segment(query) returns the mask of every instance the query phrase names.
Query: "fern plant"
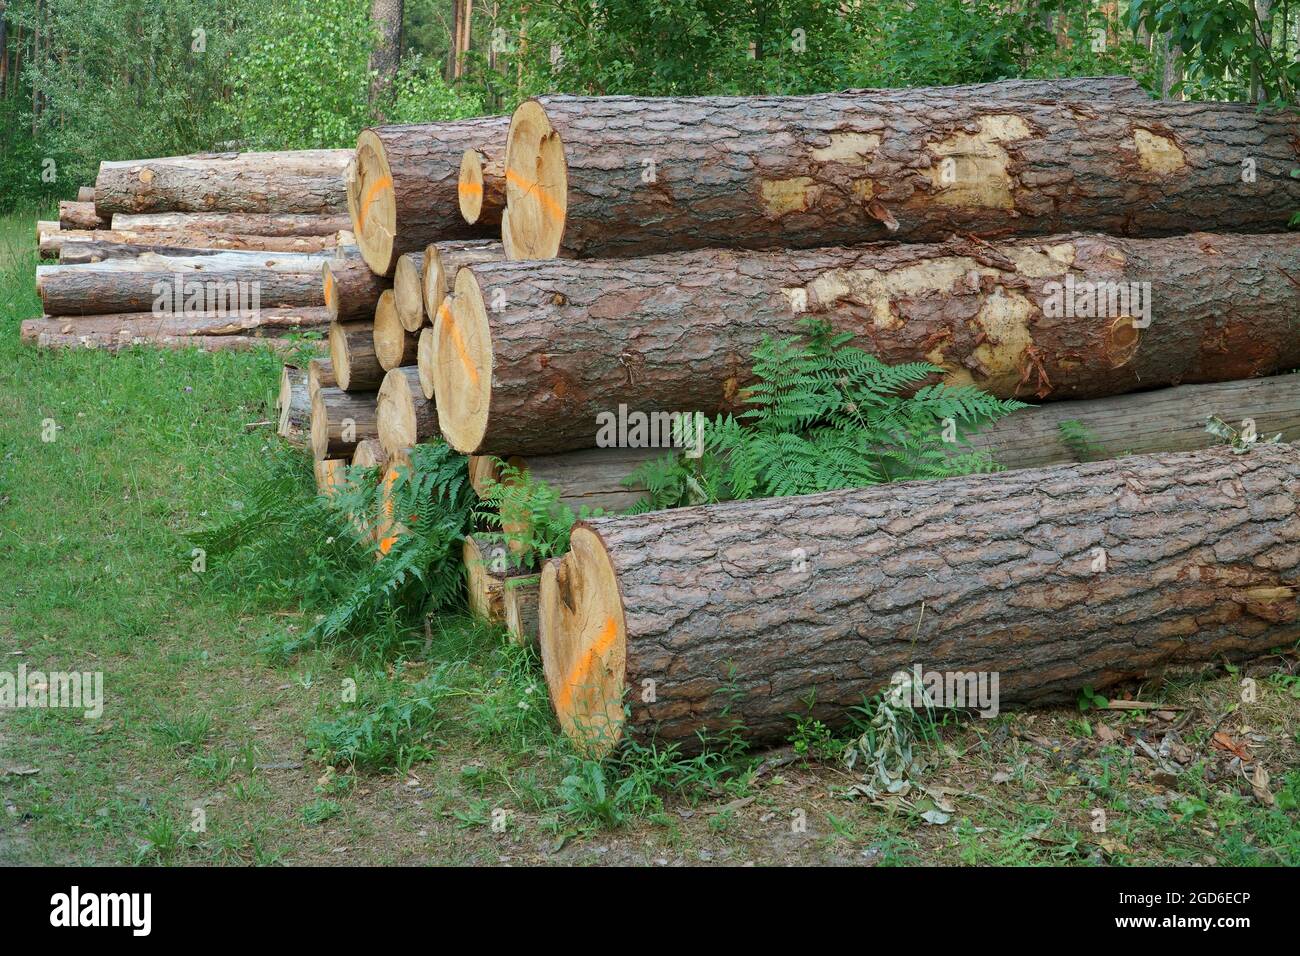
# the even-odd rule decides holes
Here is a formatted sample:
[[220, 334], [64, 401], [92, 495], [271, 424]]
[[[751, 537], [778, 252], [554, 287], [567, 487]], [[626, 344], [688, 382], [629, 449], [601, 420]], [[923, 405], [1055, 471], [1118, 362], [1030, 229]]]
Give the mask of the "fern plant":
[[823, 320], [805, 320], [805, 336], [764, 341], [753, 354], [756, 382], [746, 394], [747, 410], [706, 423], [701, 456], [694, 458], [670, 456], [647, 463], [628, 480], [649, 490], [642, 507], [662, 508], [732, 499], [794, 495], [913, 479], [936, 478], [995, 470], [997, 466], [987, 454], [969, 448], [967, 435], [1025, 404], [996, 398], [971, 387], [921, 383], [943, 370], [924, 361], [891, 366], [849, 343], [852, 334], [835, 334]]
[[560, 499], [558, 492], [547, 483], [531, 476], [526, 470], [496, 459], [498, 478], [489, 479], [483, 491], [477, 515], [482, 523], [492, 529], [479, 535], [488, 542], [503, 544], [513, 570], [537, 570], [546, 559], [563, 554], [568, 550], [570, 532], [576, 520], [605, 513], [600, 509], [581, 508], [578, 514]]

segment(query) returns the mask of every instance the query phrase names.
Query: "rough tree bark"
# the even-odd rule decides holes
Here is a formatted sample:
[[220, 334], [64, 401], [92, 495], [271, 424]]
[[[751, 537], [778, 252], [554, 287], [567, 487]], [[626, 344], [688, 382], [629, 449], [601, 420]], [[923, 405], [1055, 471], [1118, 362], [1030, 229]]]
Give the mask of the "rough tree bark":
[[335, 321], [330, 324], [329, 339], [330, 359], [339, 388], [346, 391], [371, 392], [377, 390], [387, 371], [381, 366], [375, 353], [374, 330], [374, 321], [362, 321], [346, 322]]
[[381, 105], [399, 70], [402, 44], [403, 0], [371, 0], [370, 16], [372, 27], [378, 35], [378, 40], [370, 54], [369, 69], [373, 75], [369, 91], [369, 101], [373, 112], [382, 120]]
[[162, 336], [216, 336], [273, 335], [289, 331], [324, 331], [328, 326], [328, 320], [321, 308], [270, 308], [251, 312], [196, 312], [172, 314], [145, 312], [118, 313], [93, 315], [48, 317], [32, 321], [46, 323], [46, 330], [68, 335], [96, 334], [126, 335], [143, 337]]
[[60, 201], [59, 206], [59, 222], [62, 230], [102, 230], [107, 229], [109, 223], [98, 215], [93, 202], [80, 202]]
[[62, 230], [42, 233], [39, 238], [39, 251], [42, 256], [59, 256], [68, 245], [101, 244], [136, 248], [138, 253], [151, 252], [162, 254], [162, 249], [182, 249], [195, 251], [181, 254], [198, 254], [198, 250], [229, 251], [320, 253], [334, 250], [337, 244], [334, 236], [310, 236], [290, 237], [250, 235], [236, 235], [221, 233], [108, 230]]
[[[544, 482], [556, 491], [560, 501], [577, 513], [583, 508], [616, 512], [630, 508], [644, 496], [645, 487], [627, 482], [630, 476], [645, 463], [671, 453], [667, 448], [622, 448], [612, 447], [587, 449], [559, 454], [524, 457], [516, 455], [504, 459], [508, 465], [526, 471], [532, 479]], [[471, 456], [469, 466], [470, 480], [477, 494], [483, 497], [492, 482], [500, 480], [500, 470], [491, 456]]]
[[1001, 704], [1071, 700], [1083, 684], [1101, 688], [1177, 665], [1244, 656], [1296, 641], [1300, 564], [1300, 461], [1293, 446], [1278, 445], [1239, 455], [1222, 449], [729, 504], [594, 520], [574, 527], [570, 554], [543, 569], [539, 636], [548, 686], [563, 728], [593, 752], [606, 752], [624, 732], [698, 748], [697, 734], [729, 731], [733, 720], [748, 740], [783, 739], [796, 712], [839, 728], [865, 696], [887, 688], [892, 674], [920, 663], [926, 671], [997, 672]]
[[339, 214], [347, 209], [343, 173], [353, 154], [349, 149], [250, 153], [222, 153], [101, 163], [96, 183], [96, 210], [102, 218], [118, 213], [161, 213], [178, 212], [211, 213]]
[[943, 369], [945, 382], [975, 385], [1000, 397], [1090, 398], [1173, 384], [1242, 379], [1300, 366], [1295, 283], [1300, 277], [1300, 245], [1289, 235], [1193, 235], [1147, 240], [1075, 235], [988, 243], [960, 238], [944, 244], [878, 244], [859, 247], [769, 251], [706, 250], [626, 259], [496, 263], [460, 269], [451, 308], [435, 321], [433, 382], [445, 438], [463, 454], [542, 454], [596, 446], [599, 415], [627, 408], [642, 413], [735, 411], [751, 378], [752, 354], [765, 336], [799, 335], [808, 316], [824, 319], [889, 364], [927, 360]]
[[345, 322], [373, 319], [380, 296], [392, 287], [392, 280], [374, 274], [364, 262], [356, 258], [328, 261], [322, 268], [322, 293], [325, 305], [334, 319]]
[[351, 222], [348, 216], [339, 214], [241, 213], [213, 212], [164, 212], [133, 215], [118, 212], [112, 216], [112, 229], [132, 232], [159, 231], [169, 233], [195, 232], [202, 234], [221, 234], [278, 237], [335, 237], [339, 231], [350, 229]]
[[316, 460], [339, 458], [350, 459], [360, 441], [377, 438], [376, 396], [374, 392], [348, 392], [335, 388], [320, 388], [312, 402], [311, 417], [310, 446]]
[[[630, 255], [708, 246], [805, 247], [886, 239], [937, 241], [956, 231], [990, 237], [1084, 230], [1134, 236], [1171, 235], [1194, 227], [1214, 231], [1278, 232], [1300, 202], [1300, 181], [1291, 177], [1300, 138], [1300, 113], [1258, 113], [1251, 104], [1129, 103], [1113, 101], [999, 102], [978, 94], [916, 90], [898, 96], [842, 94], [778, 98], [626, 98], [547, 97], [522, 103], [512, 118], [506, 157], [508, 212], [503, 232], [510, 255], [522, 259]], [[1245, 156], [1256, 159], [1257, 178], [1244, 183], [1240, 167]]]

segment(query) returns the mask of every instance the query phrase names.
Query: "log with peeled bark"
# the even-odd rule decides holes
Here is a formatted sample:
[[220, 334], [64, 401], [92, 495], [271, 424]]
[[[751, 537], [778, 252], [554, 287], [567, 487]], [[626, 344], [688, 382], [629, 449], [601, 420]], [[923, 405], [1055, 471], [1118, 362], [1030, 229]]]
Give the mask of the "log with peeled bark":
[[461, 267], [505, 260], [505, 252], [501, 243], [489, 240], [465, 240], [433, 243], [425, 248], [422, 276], [424, 311], [430, 323], [434, 322], [452, 288], [456, 275]]
[[37, 267], [37, 288], [48, 315], [86, 315], [149, 311], [243, 311], [259, 308], [322, 306], [320, 274], [323, 258], [292, 253], [223, 252], [216, 255], [163, 256], [147, 253], [132, 259], [113, 259], [77, 265], [46, 265]]
[[[661, 448], [628, 448], [610, 447], [586, 449], [552, 455], [523, 456], [515, 455], [503, 459], [507, 465], [527, 472], [530, 478], [543, 482], [555, 490], [561, 502], [579, 515], [584, 507], [593, 512], [599, 509], [609, 512], [618, 512], [633, 507], [645, 496], [644, 485], [628, 482], [633, 473], [646, 463], [670, 454], [672, 450]], [[486, 494], [492, 483], [500, 480], [500, 470], [492, 456], [470, 456], [469, 473], [472, 486], [480, 497]]]
[[[1300, 373], [1230, 382], [1181, 386], [1109, 398], [1049, 404], [1018, 410], [970, 437], [970, 447], [987, 452], [1008, 470], [1142, 454], [1190, 451], [1216, 446], [1222, 441], [1205, 429], [1207, 418], [1214, 415], [1238, 430], [1249, 429], [1264, 440], [1280, 434], [1283, 442], [1300, 442]], [[1083, 430], [1067, 431], [1061, 425], [1073, 422]]]
[[310, 434], [311, 416], [311, 405], [308, 391], [307, 370], [287, 363], [283, 368], [277, 404], [279, 415], [277, 434], [296, 446], [305, 447]]
[[279, 308], [253, 311], [174, 313], [136, 312], [81, 316], [48, 316], [33, 321], [46, 324], [47, 330], [69, 335], [108, 335], [146, 338], [164, 336], [274, 336], [290, 332], [325, 331], [329, 325], [322, 308]]
[[540, 575], [506, 577], [502, 591], [503, 616], [506, 627], [514, 643], [533, 647], [537, 642], [540, 583]]
[[361, 320], [372, 321], [380, 296], [392, 287], [392, 280], [375, 275], [365, 263], [358, 258], [334, 259], [325, 263], [322, 269], [322, 292], [326, 306], [335, 320], [346, 322]]
[[1294, 446], [1272, 445], [1238, 456], [1227, 448], [744, 502], [593, 520], [574, 526], [569, 554], [543, 568], [539, 632], [546, 678], [562, 727], [590, 752], [604, 753], [625, 734], [698, 749], [700, 735], [721, 732], [732, 719], [747, 740], [783, 739], [795, 712], [840, 728], [864, 697], [888, 688], [893, 674], [920, 665], [925, 671], [998, 674], [1000, 704], [1072, 701], [1082, 685], [1100, 689], [1176, 666], [1261, 653], [1300, 638], [1296, 599], [1300, 593], [1300, 456]]
[[46, 243], [54, 241], [55, 237], [62, 231], [58, 221], [38, 220], [35, 227], [36, 243], [39, 251]]
[[[1289, 176], [1299, 157], [1300, 112], [1260, 112], [1251, 104], [1159, 102], [1135, 104], [1112, 101], [1000, 102], [957, 88], [938, 92], [921, 89], [891, 95], [831, 94], [802, 97], [605, 98], [549, 97], [524, 102], [514, 113], [506, 157], [509, 247], [518, 259], [631, 255], [714, 246], [753, 248], [810, 247], [879, 240], [940, 241], [957, 231], [987, 238], [1084, 230], [1131, 236], [1172, 235], [1194, 228], [1216, 231], [1280, 232], [1300, 200], [1300, 181]], [[1242, 172], [1246, 158], [1254, 161], [1249, 182]]]
[[93, 186], [83, 186], [78, 188], [77, 202], [90, 203], [93, 205], [95, 197], [95, 190]]
[[287, 238], [306, 237], [332, 237], [341, 231], [350, 229], [350, 218], [340, 213], [324, 214], [197, 212], [164, 212], [144, 214], [116, 213], [111, 220], [113, 230], [140, 232], [153, 231], [171, 233], [186, 232]]
[[97, 214], [94, 203], [61, 201], [59, 205], [59, 223], [62, 230], [103, 230], [108, 228], [108, 223]]
[[414, 365], [417, 359], [418, 336], [406, 330], [398, 314], [393, 290], [386, 290], [381, 296], [376, 307], [373, 326], [374, 352], [379, 365], [386, 371], [404, 365]]
[[492, 234], [489, 225], [467, 225], [459, 212], [457, 199], [460, 162], [465, 149], [505, 138], [509, 125], [508, 117], [488, 117], [450, 122], [377, 127], [364, 130], [358, 138], [355, 164], [356, 174], [348, 207], [353, 211], [353, 226], [363, 258], [376, 274], [391, 275], [401, 253], [422, 250], [429, 242], [462, 238], [487, 238]]
[[352, 152], [343, 148], [278, 152], [220, 153], [101, 163], [97, 180], [95, 205], [100, 217], [120, 213], [212, 212], [282, 214], [336, 215], [347, 209], [343, 174]]
[[346, 481], [346, 476], [348, 460], [340, 459], [313, 460], [313, 467], [318, 493], [327, 496], [333, 495]]
[[462, 216], [467, 224], [474, 225], [499, 226], [505, 205], [504, 142], [498, 144], [485, 144], [477, 149], [467, 149], [462, 157], [458, 180], [458, 205]]
[[397, 316], [403, 328], [412, 333], [417, 333], [423, 324], [425, 316], [423, 302], [422, 276], [425, 256], [423, 252], [406, 253], [399, 257], [393, 280], [393, 298]]
[[372, 392], [378, 389], [386, 372], [375, 355], [374, 330], [374, 321], [338, 322], [331, 322], [328, 339], [331, 364], [338, 387], [346, 391]]
[[347, 392], [337, 388], [320, 388], [312, 402], [310, 438], [311, 449], [315, 459], [340, 458], [350, 459], [360, 441], [378, 437], [376, 417], [376, 394], [372, 392]]
[[146, 254], [169, 256], [198, 256], [219, 254], [222, 250], [157, 244], [138, 245], [127, 243], [92, 240], [61, 243], [57, 256], [59, 265], [71, 265], [101, 262], [110, 259], [130, 259]]
[[378, 440], [389, 455], [418, 444], [430, 441], [438, 436], [438, 421], [435, 403], [424, 396], [419, 383], [418, 369], [414, 366], [395, 367], [388, 371], [378, 392], [376, 417]]
[[339, 387], [334, 372], [332, 361], [328, 358], [314, 358], [309, 361], [307, 368], [308, 382], [308, 392], [309, 402], [314, 400], [316, 392], [323, 387]]
[[[465, 454], [540, 454], [597, 446], [603, 417], [621, 417], [620, 406], [644, 414], [734, 411], [751, 381], [752, 354], [765, 338], [801, 334], [805, 318], [823, 319], [888, 364], [929, 360], [950, 384], [971, 384], [1001, 397], [1090, 398], [1173, 384], [1235, 380], [1300, 366], [1300, 335], [1294, 334], [1300, 243], [1293, 235], [1190, 235], [1152, 240], [1080, 235], [984, 242], [959, 238], [943, 244], [872, 244], [860, 247], [770, 251], [704, 250], [627, 259], [508, 262], [460, 269], [451, 308], [435, 322], [433, 382], [444, 436]], [[501, 308], [486, 308], [487, 289]]]
[[334, 252], [336, 248], [336, 236], [274, 237], [217, 233], [106, 230], [64, 230], [40, 235], [39, 244], [41, 256], [59, 256], [64, 262], [68, 259], [62, 254], [70, 246], [82, 246], [88, 244], [110, 244], [134, 248], [137, 255], [147, 251], [165, 255], [161, 250], [174, 248], [180, 250], [175, 255], [197, 254], [198, 250], [213, 251], [229, 251], [309, 253]]

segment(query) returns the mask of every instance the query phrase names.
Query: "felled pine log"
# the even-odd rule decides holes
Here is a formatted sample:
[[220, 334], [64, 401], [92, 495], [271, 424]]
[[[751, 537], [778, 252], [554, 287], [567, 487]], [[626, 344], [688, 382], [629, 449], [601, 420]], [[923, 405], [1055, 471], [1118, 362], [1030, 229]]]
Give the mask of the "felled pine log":
[[319, 388], [312, 402], [311, 415], [310, 446], [315, 459], [320, 460], [337, 458], [350, 459], [359, 442], [378, 437], [376, 418], [376, 396], [374, 392], [347, 392], [339, 388]]
[[62, 335], [88, 335], [92, 337], [112, 336], [134, 338], [185, 336], [279, 336], [289, 332], [325, 331], [329, 325], [321, 308], [269, 308], [253, 311], [186, 312], [170, 313], [138, 312], [80, 316], [49, 316], [24, 322], [22, 334], [25, 340], [34, 340], [42, 331]]
[[261, 308], [323, 306], [320, 273], [324, 258], [293, 253], [223, 252], [217, 255], [162, 256], [146, 253], [131, 259], [113, 259], [77, 265], [46, 265], [37, 267], [37, 287], [47, 315], [86, 315], [150, 311], [237, 311]]
[[112, 229], [136, 232], [195, 233], [289, 238], [306, 237], [331, 237], [351, 227], [349, 216], [336, 212], [325, 214], [303, 213], [168, 212], [141, 214], [117, 213], [112, 216]]
[[339, 387], [334, 373], [332, 361], [328, 358], [313, 358], [307, 364], [309, 402], [314, 400], [315, 394], [321, 387]]
[[95, 191], [93, 186], [82, 186], [78, 188], [77, 202], [88, 202], [93, 204], [95, 196]]
[[467, 224], [499, 225], [506, 204], [504, 162], [505, 142], [496, 143], [485, 143], [476, 149], [467, 149], [462, 156], [458, 180], [458, 205], [462, 216]]
[[[644, 496], [645, 488], [628, 480], [645, 463], [672, 453], [672, 448], [629, 448], [611, 447], [586, 449], [553, 455], [510, 456], [504, 460], [506, 464], [527, 473], [530, 478], [545, 483], [555, 491], [560, 501], [579, 515], [584, 507], [591, 511], [619, 512], [632, 507]], [[470, 482], [481, 498], [486, 494], [493, 483], [503, 480], [495, 458], [488, 456], [470, 456], [469, 467]]]
[[107, 229], [108, 223], [98, 215], [93, 202], [78, 202], [60, 201], [59, 206], [59, 223], [62, 230], [100, 230]]
[[420, 387], [418, 369], [414, 366], [394, 367], [387, 372], [379, 389], [377, 399], [377, 436], [385, 452], [391, 456], [404, 449], [432, 440], [438, 436], [438, 419], [434, 402], [425, 397]]
[[970, 448], [989, 452], [998, 463], [1011, 470], [1159, 452], [1183, 452], [1211, 447], [1222, 441], [1205, 429], [1207, 419], [1213, 415], [1239, 431], [1252, 431], [1262, 440], [1280, 434], [1284, 442], [1300, 443], [1300, 373], [1201, 385], [1185, 385], [1108, 398], [1071, 402], [1059, 402], [1018, 410], [970, 437]]
[[380, 366], [385, 372], [403, 365], [415, 365], [417, 358], [418, 336], [404, 327], [397, 308], [394, 291], [390, 289], [382, 293], [375, 309], [373, 326], [374, 354]]
[[195, 348], [205, 351], [264, 349], [269, 348], [281, 352], [301, 351], [301, 340], [244, 335], [175, 335], [166, 333], [151, 335], [134, 334], [127, 330], [113, 331], [86, 331], [71, 333], [62, 332], [56, 324], [45, 320], [27, 320], [22, 323], [21, 340], [40, 348], [97, 349], [113, 352], [139, 346], [173, 349]]
[[801, 334], [805, 317], [822, 318], [889, 364], [926, 360], [940, 367], [950, 384], [971, 384], [1003, 398], [1093, 398], [1166, 385], [1242, 379], [1300, 366], [1300, 338], [1294, 331], [1300, 244], [1293, 235], [1195, 234], [1155, 240], [1079, 235], [984, 242], [960, 238], [941, 244], [881, 244], [801, 250], [704, 250], [613, 260], [560, 260], [483, 264], [460, 269], [451, 307], [436, 319], [432, 375], [444, 436], [465, 454], [542, 454], [596, 446], [600, 417], [620, 414], [620, 405], [641, 414], [735, 411], [751, 378], [752, 354], [765, 338]]
[[61, 262], [89, 261], [96, 255], [99, 259], [129, 257], [149, 252], [165, 255], [185, 255], [208, 254], [219, 251], [318, 253], [336, 250], [336, 236], [277, 237], [234, 235], [221, 233], [132, 231], [106, 230], [62, 230], [51, 233], [42, 233], [39, 239], [39, 252], [44, 257], [58, 257]]
[[643, 98], [550, 96], [521, 103], [512, 119], [506, 155], [507, 216], [502, 231], [511, 256], [522, 259], [637, 255], [702, 247], [813, 247], [881, 240], [940, 241], [955, 232], [988, 238], [1082, 230], [1133, 236], [1173, 235], [1192, 227], [1209, 231], [1281, 232], [1300, 201], [1300, 182], [1289, 175], [1297, 163], [1300, 112], [1259, 111], [1251, 104], [1093, 100], [996, 101], [984, 89], [970, 87], [788, 97]]
[[540, 586], [540, 575], [507, 577], [503, 584], [502, 598], [504, 623], [514, 643], [522, 645], [537, 645]]
[[697, 749], [700, 735], [737, 729], [750, 741], [772, 741], [788, 735], [793, 712], [840, 728], [865, 697], [887, 688], [895, 672], [913, 670], [998, 675], [998, 705], [1072, 700], [1084, 684], [1098, 688], [1155, 674], [1164, 668], [1260, 653], [1300, 638], [1297, 603], [1300, 587], [1300, 456], [1294, 446], [1270, 444], [1238, 456], [1227, 448], [727, 504], [592, 520], [574, 527], [569, 554], [543, 568], [539, 622], [542, 657], [552, 700], [564, 730], [592, 753], [606, 752], [625, 734]]
[[328, 339], [331, 364], [338, 387], [346, 391], [371, 392], [377, 390], [387, 371], [380, 364], [375, 352], [374, 321], [331, 322]]
[[466, 240], [431, 243], [424, 251], [422, 275], [422, 292], [425, 316], [430, 324], [435, 320], [452, 288], [456, 276], [460, 268], [483, 263], [503, 261], [505, 257], [504, 249], [500, 242], [488, 240]]
[[311, 403], [309, 395], [307, 370], [287, 363], [283, 368], [277, 402], [279, 416], [277, 434], [292, 444], [301, 447], [306, 445], [310, 436]]
[[392, 288], [392, 280], [374, 274], [360, 258], [333, 259], [325, 263], [322, 269], [322, 294], [333, 319], [343, 322], [372, 320], [381, 295]]
[[364, 260], [378, 275], [392, 275], [400, 254], [421, 250], [430, 242], [463, 238], [489, 238], [492, 232], [488, 224], [468, 225], [458, 209], [459, 168], [464, 151], [487, 142], [505, 139], [510, 119], [500, 116], [441, 123], [388, 126], [365, 129], [358, 138], [355, 159], [355, 179], [348, 184], [350, 210], [353, 214], [353, 229]]
[[322, 215], [337, 214], [347, 209], [343, 173], [353, 154], [348, 149], [271, 152], [220, 153], [101, 163], [97, 179], [95, 205], [101, 218], [118, 213], [222, 212], [227, 213], [296, 214]]

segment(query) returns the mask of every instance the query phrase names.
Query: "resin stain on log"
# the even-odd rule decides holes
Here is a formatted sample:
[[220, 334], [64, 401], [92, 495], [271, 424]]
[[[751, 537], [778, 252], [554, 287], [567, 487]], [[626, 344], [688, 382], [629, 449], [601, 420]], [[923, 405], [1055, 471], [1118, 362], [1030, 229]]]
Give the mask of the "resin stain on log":
[[1134, 129], [1134, 142], [1140, 167], [1145, 171], [1166, 174], [1177, 172], [1185, 168], [1187, 163], [1183, 150], [1170, 138], [1140, 127]]
[[763, 205], [769, 216], [776, 218], [795, 212], [803, 212], [815, 205], [822, 192], [822, 187], [812, 177], [801, 176], [780, 180], [763, 180], [760, 184]]

